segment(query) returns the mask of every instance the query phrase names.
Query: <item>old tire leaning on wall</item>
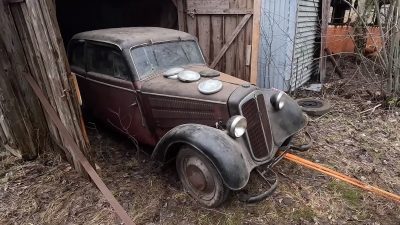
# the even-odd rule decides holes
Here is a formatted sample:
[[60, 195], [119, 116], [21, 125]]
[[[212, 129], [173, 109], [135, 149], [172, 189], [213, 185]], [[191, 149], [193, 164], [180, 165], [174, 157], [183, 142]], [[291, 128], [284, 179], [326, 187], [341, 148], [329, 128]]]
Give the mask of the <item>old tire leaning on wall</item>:
[[321, 116], [330, 111], [331, 107], [330, 103], [327, 101], [325, 101], [313, 98], [302, 98], [300, 99], [296, 99], [296, 101], [304, 112], [308, 115], [311, 116]]

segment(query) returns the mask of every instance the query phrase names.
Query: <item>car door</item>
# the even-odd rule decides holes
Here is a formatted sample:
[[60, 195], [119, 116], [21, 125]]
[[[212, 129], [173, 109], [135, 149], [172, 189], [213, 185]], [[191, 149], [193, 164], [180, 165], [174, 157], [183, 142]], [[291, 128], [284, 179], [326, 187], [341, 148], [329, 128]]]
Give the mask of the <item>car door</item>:
[[90, 104], [89, 98], [90, 94], [89, 90], [89, 86], [88, 82], [86, 78], [86, 62], [84, 52], [85, 45], [85, 41], [83, 40], [72, 40], [68, 47], [68, 57], [71, 69], [72, 72], [75, 73], [78, 83], [79, 89], [81, 93], [82, 102], [82, 106], [86, 109], [90, 109], [89, 102]]
[[132, 81], [132, 75], [120, 49], [115, 46], [103, 43], [95, 42], [88, 42], [86, 46], [87, 64], [87, 78], [89, 82], [91, 95], [92, 96], [91, 103], [92, 109], [94, 116], [129, 136], [136, 139], [141, 142], [152, 142], [143, 131], [145, 126], [145, 122], [138, 103], [137, 94]]

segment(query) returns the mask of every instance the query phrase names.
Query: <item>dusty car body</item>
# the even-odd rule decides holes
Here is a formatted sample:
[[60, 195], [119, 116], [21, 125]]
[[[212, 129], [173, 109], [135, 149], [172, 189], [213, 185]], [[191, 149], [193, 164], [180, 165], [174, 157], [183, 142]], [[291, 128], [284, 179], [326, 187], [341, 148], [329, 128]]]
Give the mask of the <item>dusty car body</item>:
[[[94, 116], [107, 123], [124, 134], [144, 144], [154, 146], [152, 157], [156, 160], [165, 163], [176, 159], [177, 170], [183, 185], [193, 197], [205, 205], [213, 207], [222, 204], [230, 190], [239, 190], [245, 187], [254, 168], [273, 162], [278, 149], [287, 144], [289, 139], [307, 124], [305, 118], [296, 102], [284, 93], [277, 90], [263, 90], [244, 81], [223, 73], [215, 77], [203, 77], [193, 82], [185, 82], [163, 76], [166, 70], [176, 67], [195, 72], [212, 71], [206, 64], [195, 37], [183, 32], [168, 29], [147, 27], [119, 28], [90, 31], [76, 34], [69, 43], [68, 53], [72, 71], [76, 73], [83, 100], [83, 106], [89, 109]], [[221, 80], [223, 86], [221, 90], [212, 94], [204, 94], [199, 91], [199, 83], [211, 79]]]

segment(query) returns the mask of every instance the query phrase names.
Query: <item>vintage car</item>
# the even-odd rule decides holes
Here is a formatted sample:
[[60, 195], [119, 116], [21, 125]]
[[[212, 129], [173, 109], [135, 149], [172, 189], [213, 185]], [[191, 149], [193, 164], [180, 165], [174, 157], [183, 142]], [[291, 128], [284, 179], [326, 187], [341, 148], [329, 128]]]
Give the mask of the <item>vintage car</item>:
[[[257, 167], [275, 164], [280, 157], [276, 156], [279, 149], [287, 146], [291, 137], [306, 125], [306, 119], [296, 102], [283, 92], [276, 90], [261, 89], [247, 82], [226, 74], [210, 69], [207, 65], [195, 37], [184, 32], [161, 28], [145, 27], [117, 28], [90, 31], [77, 34], [71, 40], [68, 47], [68, 55], [72, 71], [76, 74], [83, 99], [83, 106], [87, 109], [99, 120], [107, 123], [122, 133], [142, 144], [154, 146], [152, 158], [162, 163], [175, 162], [178, 174], [183, 186], [196, 200], [209, 207], [219, 206], [227, 197], [229, 192], [243, 189], [249, 181], [250, 173]], [[247, 195], [242, 200], [249, 202], [264, 198], [276, 187], [275, 183], [267, 191], [255, 196]], [[265, 171], [257, 170], [265, 179]]]

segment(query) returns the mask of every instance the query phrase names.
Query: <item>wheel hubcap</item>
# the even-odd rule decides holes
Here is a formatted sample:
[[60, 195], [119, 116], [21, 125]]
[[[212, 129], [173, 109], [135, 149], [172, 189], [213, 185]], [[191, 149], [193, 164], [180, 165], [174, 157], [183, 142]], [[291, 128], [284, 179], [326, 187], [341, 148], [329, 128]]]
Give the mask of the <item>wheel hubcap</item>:
[[196, 157], [190, 157], [183, 161], [182, 168], [187, 181], [191, 188], [194, 193], [200, 198], [205, 200], [209, 200], [213, 198], [216, 192], [215, 188], [214, 179], [207, 167], [201, 160]]
[[201, 170], [197, 167], [192, 165], [189, 165], [186, 170], [186, 174], [190, 183], [194, 187], [198, 190], [203, 191], [205, 190], [207, 186], [207, 182], [205, 177]]

